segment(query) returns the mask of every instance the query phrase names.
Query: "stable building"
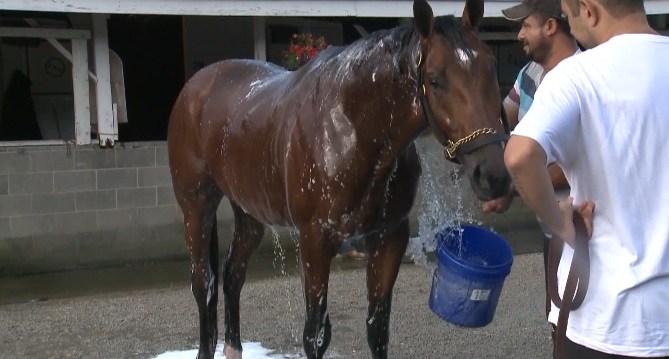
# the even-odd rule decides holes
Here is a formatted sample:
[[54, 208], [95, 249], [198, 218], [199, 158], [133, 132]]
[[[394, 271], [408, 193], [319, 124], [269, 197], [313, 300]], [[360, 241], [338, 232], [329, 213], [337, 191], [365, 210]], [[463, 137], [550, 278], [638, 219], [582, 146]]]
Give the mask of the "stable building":
[[[347, 45], [366, 33], [411, 22], [413, 1], [356, 0], [344, 1], [307, 0], [303, 1], [151, 0], [0, 0], [0, 275], [19, 274], [185, 258], [181, 213], [172, 194], [165, 139], [169, 114], [177, 94], [190, 76], [205, 65], [228, 58], [255, 58], [281, 64], [291, 35], [306, 32], [325, 37], [328, 44]], [[499, 79], [503, 92], [511, 87], [518, 71], [527, 61], [517, 40], [515, 25], [501, 17], [501, 10], [519, 2], [490, 0], [485, 3], [485, 17], [480, 34], [497, 54]], [[666, 31], [669, 0], [645, 1], [653, 25], [660, 31]], [[464, 1], [431, 1], [435, 15], [461, 15]], [[219, 209], [219, 230], [231, 233], [232, 213], [226, 202]]]

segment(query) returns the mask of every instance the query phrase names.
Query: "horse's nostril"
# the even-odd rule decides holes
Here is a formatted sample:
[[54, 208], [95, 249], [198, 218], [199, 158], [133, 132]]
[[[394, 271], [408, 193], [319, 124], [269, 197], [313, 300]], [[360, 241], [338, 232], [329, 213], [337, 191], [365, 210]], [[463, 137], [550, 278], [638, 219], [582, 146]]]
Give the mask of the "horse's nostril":
[[481, 182], [482, 171], [481, 166], [482, 168], [481, 164], [479, 164], [475, 166], [473, 173], [473, 178], [475, 182], [480, 184]]

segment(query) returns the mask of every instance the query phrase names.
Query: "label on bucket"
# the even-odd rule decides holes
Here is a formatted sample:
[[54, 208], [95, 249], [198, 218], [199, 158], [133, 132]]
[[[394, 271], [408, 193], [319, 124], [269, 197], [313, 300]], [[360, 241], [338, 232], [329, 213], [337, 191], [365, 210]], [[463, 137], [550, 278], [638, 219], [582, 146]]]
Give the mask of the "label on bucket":
[[491, 290], [477, 289], [475, 289], [471, 291], [470, 300], [475, 301], [487, 301], [489, 298]]

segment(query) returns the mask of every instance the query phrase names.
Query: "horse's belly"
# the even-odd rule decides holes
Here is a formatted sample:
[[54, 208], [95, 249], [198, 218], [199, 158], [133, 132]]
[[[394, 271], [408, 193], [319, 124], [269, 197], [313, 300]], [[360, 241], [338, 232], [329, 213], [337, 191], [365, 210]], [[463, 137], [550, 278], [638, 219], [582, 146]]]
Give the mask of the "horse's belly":
[[244, 211], [260, 221], [268, 225], [276, 225], [285, 226], [291, 224], [288, 214], [285, 199], [277, 193], [262, 193], [265, 191], [260, 191], [261, 183], [258, 183], [256, 194], [248, 192], [244, 193], [237, 192], [232, 198]]
[[287, 225], [287, 204], [284, 193], [283, 182], [278, 168], [271, 163], [262, 146], [253, 144], [264, 143], [253, 136], [245, 136], [244, 140], [231, 138], [222, 145], [221, 150], [215, 158], [210, 158], [209, 167], [219, 187], [227, 198], [240, 207], [246, 212], [265, 224], [272, 225]]

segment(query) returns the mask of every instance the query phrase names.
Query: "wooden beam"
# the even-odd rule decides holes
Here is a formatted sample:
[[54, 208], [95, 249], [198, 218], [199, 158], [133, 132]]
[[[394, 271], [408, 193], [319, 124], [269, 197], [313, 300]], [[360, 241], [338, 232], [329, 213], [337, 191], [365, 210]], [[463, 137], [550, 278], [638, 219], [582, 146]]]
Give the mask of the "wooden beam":
[[12, 37], [35, 38], [73, 39], [89, 39], [91, 36], [90, 31], [78, 29], [64, 29], [42, 28], [7, 27], [0, 27], [0, 37]]
[[[54, 37], [50, 37], [51, 33], [50, 34], [51, 29], [40, 28], [39, 23], [35, 20], [31, 18], [26, 18], [25, 21], [35, 29], [43, 30], [49, 35], [43, 38], [56, 49], [62, 55], [72, 63], [73, 63], [72, 54], [63, 46]], [[88, 71], [89, 76], [94, 82], [97, 81], [97, 77], [90, 71]], [[76, 30], [79, 31], [85, 31], [86, 35], [85, 39], [89, 39], [91, 35], [89, 30]], [[80, 38], [73, 38], [70, 40], [78, 39], [82, 39]]]
[[95, 70], [98, 80], [96, 84], [97, 127], [100, 147], [112, 147], [118, 139], [118, 126], [113, 111], [111, 88], [110, 61], [109, 54], [107, 21], [108, 15], [104, 14], [93, 14], [93, 31]]
[[259, 60], [266, 61], [267, 57], [266, 52], [267, 45], [266, 38], [266, 21], [265, 17], [254, 17], [253, 20], [254, 42], [254, 59]]
[[72, 60], [73, 65], [72, 70], [73, 86], [74, 108], [75, 132], [75, 140], [77, 145], [81, 145], [90, 144], [91, 140], [90, 101], [88, 74], [88, 59], [87, 40], [81, 39], [72, 39]]
[[37, 146], [47, 146], [62, 145], [66, 145], [71, 142], [69, 140], [42, 140], [20, 141], [0, 141], [0, 147], [16, 147]]

